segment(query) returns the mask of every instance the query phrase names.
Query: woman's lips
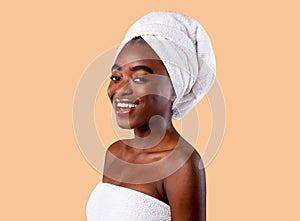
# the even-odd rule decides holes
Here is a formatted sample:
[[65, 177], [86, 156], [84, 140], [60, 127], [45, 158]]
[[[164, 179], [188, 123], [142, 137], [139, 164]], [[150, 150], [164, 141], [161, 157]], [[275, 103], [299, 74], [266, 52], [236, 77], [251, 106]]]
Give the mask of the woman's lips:
[[138, 105], [139, 103], [139, 101], [134, 101], [127, 99], [117, 99], [114, 101], [114, 105], [116, 113], [116, 114], [120, 115], [132, 113]]

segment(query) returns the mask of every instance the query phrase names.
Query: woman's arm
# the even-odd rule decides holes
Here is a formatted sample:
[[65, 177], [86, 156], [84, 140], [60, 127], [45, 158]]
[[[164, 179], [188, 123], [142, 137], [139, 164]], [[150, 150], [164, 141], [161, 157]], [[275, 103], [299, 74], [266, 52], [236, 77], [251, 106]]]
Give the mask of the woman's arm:
[[191, 156], [185, 164], [179, 169], [174, 173], [168, 177], [164, 181], [164, 185], [171, 209], [171, 215], [172, 221], [206, 221], [206, 185], [205, 170], [203, 164], [199, 155], [195, 150]]

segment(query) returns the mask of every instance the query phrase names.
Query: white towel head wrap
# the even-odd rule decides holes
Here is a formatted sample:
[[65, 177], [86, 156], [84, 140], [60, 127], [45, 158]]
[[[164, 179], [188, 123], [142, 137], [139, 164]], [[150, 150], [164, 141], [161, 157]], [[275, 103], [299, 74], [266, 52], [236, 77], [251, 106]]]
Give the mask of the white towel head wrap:
[[123, 41], [118, 51], [117, 56], [126, 43], [135, 37], [141, 36], [147, 42], [160, 58], [164, 64], [170, 77], [176, 96], [175, 100], [172, 107], [173, 113], [173, 119], [178, 120], [188, 113], [201, 99], [208, 91], [211, 87], [214, 81], [216, 73], [216, 66], [214, 52], [209, 38], [202, 26], [194, 19], [184, 15], [175, 12], [159, 11], [155, 11], [144, 16], [134, 23], [127, 32]]

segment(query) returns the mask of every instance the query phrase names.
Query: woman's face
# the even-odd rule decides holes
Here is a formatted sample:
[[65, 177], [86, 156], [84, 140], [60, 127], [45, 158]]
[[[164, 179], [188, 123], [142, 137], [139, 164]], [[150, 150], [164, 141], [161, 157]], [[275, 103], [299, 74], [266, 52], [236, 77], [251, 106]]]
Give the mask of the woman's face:
[[150, 118], [155, 115], [159, 115], [166, 119], [171, 117], [171, 105], [170, 98], [172, 94], [172, 86], [166, 69], [163, 63], [153, 50], [148, 45], [137, 43], [127, 44], [122, 50], [118, 56], [115, 63], [112, 68], [111, 82], [108, 87], [108, 95], [115, 111], [118, 124], [121, 128], [136, 128], [148, 125]]

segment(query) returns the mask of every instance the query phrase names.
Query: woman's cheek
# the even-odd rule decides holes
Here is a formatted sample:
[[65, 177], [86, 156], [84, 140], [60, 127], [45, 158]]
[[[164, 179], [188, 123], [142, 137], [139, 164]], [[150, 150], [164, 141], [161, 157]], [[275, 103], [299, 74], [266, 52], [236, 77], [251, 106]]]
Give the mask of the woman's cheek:
[[159, 92], [158, 87], [158, 85], [156, 81], [150, 81], [152, 82], [148, 82], [144, 84], [136, 85], [134, 88], [134, 92], [135, 90], [136, 95], [140, 97], [148, 95], [154, 95], [152, 94], [156, 95]]
[[110, 99], [111, 100], [112, 100], [114, 92], [113, 88], [110, 84], [107, 90], [107, 94]]

